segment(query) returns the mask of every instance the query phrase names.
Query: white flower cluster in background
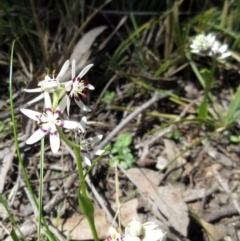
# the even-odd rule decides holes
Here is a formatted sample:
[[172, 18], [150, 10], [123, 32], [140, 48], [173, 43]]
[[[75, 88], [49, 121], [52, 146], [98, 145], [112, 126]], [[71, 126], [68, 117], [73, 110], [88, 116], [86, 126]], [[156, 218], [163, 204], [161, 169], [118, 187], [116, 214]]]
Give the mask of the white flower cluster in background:
[[193, 39], [190, 45], [191, 51], [193, 53], [195, 53], [204, 56], [212, 56], [222, 59], [229, 57], [231, 54], [230, 50], [229, 52], [228, 49], [228, 45], [226, 44], [221, 44], [217, 39], [216, 41], [216, 36], [212, 34], [204, 35], [206, 34], [199, 34]]
[[133, 221], [130, 222], [125, 229], [125, 234], [121, 235], [120, 229], [116, 229], [112, 227], [110, 227], [109, 232], [109, 234], [106, 239], [108, 241], [165, 241], [167, 238], [168, 233], [167, 232], [163, 233], [161, 229], [157, 229], [157, 225], [153, 222], [149, 222], [142, 224], [141, 222], [137, 221], [133, 217]]
[[[89, 165], [91, 165], [90, 158], [91, 154], [100, 155], [104, 154], [104, 150], [98, 150], [94, 148], [95, 144], [99, 142], [102, 138], [102, 135], [98, 135], [92, 138], [85, 139], [87, 118], [83, 116], [80, 122], [63, 119], [63, 114], [66, 108], [68, 117], [69, 116], [71, 100], [74, 100], [77, 105], [84, 111], [91, 111], [91, 109], [84, 104], [82, 100], [87, 98], [88, 90], [92, 90], [95, 88], [82, 78], [94, 64], [89, 64], [81, 71], [77, 77], [75, 73], [75, 60], [72, 61], [72, 76], [71, 80], [67, 80], [66, 82], [62, 79], [69, 66], [69, 60], [67, 60], [56, 77], [45, 76], [44, 80], [40, 81], [38, 85], [40, 88], [30, 89], [24, 89], [25, 92], [40, 92], [39, 96], [29, 102], [30, 103], [36, 102], [44, 98], [45, 107], [43, 113], [27, 109], [21, 109], [22, 113], [37, 122], [39, 127], [26, 141], [27, 144], [32, 144], [42, 139], [45, 135], [49, 134], [50, 138], [50, 144], [52, 152], [55, 153], [60, 149], [60, 137], [56, 126], [72, 130], [75, 132], [76, 143], [80, 146], [82, 158]], [[61, 99], [58, 97], [62, 95]], [[57, 104], [55, 103], [57, 99]]]

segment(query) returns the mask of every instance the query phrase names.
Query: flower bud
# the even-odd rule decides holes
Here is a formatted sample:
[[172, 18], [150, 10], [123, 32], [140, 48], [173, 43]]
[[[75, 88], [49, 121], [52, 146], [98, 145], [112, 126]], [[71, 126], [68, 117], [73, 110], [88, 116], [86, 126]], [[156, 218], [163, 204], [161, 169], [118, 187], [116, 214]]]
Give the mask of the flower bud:
[[142, 235], [144, 230], [143, 227], [143, 225], [139, 222], [135, 220], [135, 219], [134, 217], [133, 221], [131, 221], [128, 225], [125, 230], [125, 234], [126, 236], [128, 235], [134, 237], [138, 237]]

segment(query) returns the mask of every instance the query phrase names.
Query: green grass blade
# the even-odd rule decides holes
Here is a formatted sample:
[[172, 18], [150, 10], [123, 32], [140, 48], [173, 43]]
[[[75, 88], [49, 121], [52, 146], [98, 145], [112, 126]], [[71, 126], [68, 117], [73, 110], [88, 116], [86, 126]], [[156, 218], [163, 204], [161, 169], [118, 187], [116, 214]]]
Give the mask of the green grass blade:
[[38, 228], [38, 240], [40, 241], [41, 239], [41, 228], [42, 212], [43, 196], [43, 182], [44, 162], [44, 138], [42, 138], [41, 141], [40, 164], [40, 172], [39, 189], [39, 211]]
[[[10, 209], [9, 208], [7, 203], [1, 194], [0, 195], [0, 203], [3, 204], [3, 205], [6, 210], [8, 214], [9, 220], [10, 218], [11, 224], [12, 224], [14, 228], [18, 230], [21, 236], [22, 239], [26, 241], [25, 237], [24, 236], [20, 230], [20, 227], [19, 229], [18, 225], [15, 220], [13, 215], [12, 214]], [[14, 237], [15, 237], [16, 234], [14, 230], [13, 231], [13, 228], [11, 232]], [[18, 237], [16, 235], [17, 239], [14, 240], [19, 241]]]
[[228, 111], [226, 115], [225, 124], [226, 127], [232, 124], [239, 116], [239, 111], [237, 115], [236, 114], [237, 111], [240, 106], [240, 86], [237, 90], [235, 95], [233, 99], [230, 104]]
[[35, 196], [31, 187], [30, 182], [28, 178], [26, 170], [24, 166], [20, 151], [17, 132], [17, 126], [14, 111], [13, 97], [12, 88], [12, 80], [13, 62], [13, 57], [15, 42], [13, 42], [11, 52], [10, 66], [9, 83], [10, 106], [12, 122], [13, 126], [13, 131], [15, 144], [19, 163], [23, 172], [23, 175], [29, 191], [32, 198], [37, 208], [38, 208], [38, 204]]
[[[13, 241], [20, 241], [20, 240], [17, 235], [14, 229], [12, 227], [11, 233], [10, 231], [10, 235]], [[24, 237], [24, 239], [25, 239], [25, 238]]]

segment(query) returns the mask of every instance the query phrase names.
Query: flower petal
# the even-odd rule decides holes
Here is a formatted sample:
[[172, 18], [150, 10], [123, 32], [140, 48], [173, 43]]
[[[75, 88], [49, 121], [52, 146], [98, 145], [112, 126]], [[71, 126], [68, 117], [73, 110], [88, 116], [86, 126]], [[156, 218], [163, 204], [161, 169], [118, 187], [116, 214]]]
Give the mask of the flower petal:
[[78, 97], [78, 99], [74, 98], [75, 101], [78, 106], [83, 110], [87, 112], [91, 111], [91, 109], [85, 105], [83, 103]]
[[89, 84], [88, 84], [86, 88], [91, 89], [89, 90], [94, 90], [95, 88], [93, 85]]
[[23, 114], [32, 119], [36, 121], [39, 121], [39, 118], [42, 114], [39, 112], [28, 109], [21, 108], [20, 110]]
[[32, 136], [31, 136], [27, 139], [26, 144], [30, 144], [28, 145], [35, 143], [44, 137], [47, 133], [48, 132], [45, 132], [41, 129], [39, 129], [33, 133]]
[[50, 96], [48, 92], [45, 92], [45, 97], [44, 95], [45, 103], [45, 109], [52, 109], [52, 104]]
[[37, 92], [41, 92], [41, 88], [37, 88], [33, 89], [23, 89], [24, 92], [28, 92], [29, 93], [34, 92], [32, 93]]
[[220, 59], [223, 59], [228, 57], [232, 55], [230, 52], [225, 52], [227, 53], [223, 53], [220, 57]]
[[69, 66], [69, 60], [65, 61], [65, 62], [60, 71], [57, 77], [57, 79], [64, 75], [66, 72]]
[[223, 45], [217, 50], [221, 53], [223, 53], [227, 51], [228, 47], [228, 45], [226, 44]]
[[67, 97], [66, 101], [67, 113], [69, 117], [70, 107], [71, 101], [69, 97], [67, 96]]
[[53, 80], [53, 81], [46, 82], [42, 84], [41, 89], [42, 87], [42, 91], [48, 92], [52, 93], [56, 91], [60, 88], [60, 83], [57, 81]]
[[91, 138], [87, 138], [89, 139], [87, 140], [91, 139], [91, 143], [92, 142], [95, 144], [99, 142], [103, 137], [103, 135], [98, 135]]
[[83, 116], [79, 124], [79, 130], [80, 128], [83, 133], [84, 133], [86, 128], [87, 118], [84, 116]]
[[[110, 227], [109, 229], [109, 233], [110, 239], [112, 241], [118, 241], [122, 240], [121, 236], [120, 231], [119, 232], [116, 228]], [[109, 239], [105, 239], [108, 240], [109, 240]]]
[[45, 93], [43, 93], [41, 94], [32, 100], [27, 103], [28, 105], [32, 105], [30, 104], [37, 102], [42, 99], [44, 98]]
[[55, 153], [59, 150], [60, 146], [60, 140], [59, 133], [56, 131], [55, 131], [52, 129], [50, 133], [50, 144], [52, 152]]
[[129, 235], [128, 235], [124, 237], [123, 240], [124, 241], [141, 241], [141, 239], [137, 237], [133, 237]]
[[60, 121], [62, 122], [62, 126], [67, 129], [77, 129], [79, 125], [79, 123], [75, 121], [63, 120], [64, 121]]
[[96, 155], [100, 155], [99, 156], [103, 154], [103, 152], [105, 156], [106, 154], [110, 153], [104, 150], [95, 150], [92, 152]]
[[88, 65], [82, 70], [78, 76], [78, 77], [82, 78], [89, 70], [93, 65], [94, 64], [90, 64]]
[[84, 162], [89, 166], [91, 166], [91, 163], [89, 155], [86, 153], [81, 151], [81, 156]]
[[166, 233], [164, 233], [159, 229], [155, 230], [151, 230], [148, 232], [146, 232], [142, 240], [143, 241], [155, 241], [162, 240], [163, 236], [165, 236]]
[[66, 85], [65, 86], [65, 90], [67, 91], [70, 91], [72, 87], [72, 81], [68, 81], [62, 84]]
[[75, 58], [72, 62], [72, 81], [75, 77]]

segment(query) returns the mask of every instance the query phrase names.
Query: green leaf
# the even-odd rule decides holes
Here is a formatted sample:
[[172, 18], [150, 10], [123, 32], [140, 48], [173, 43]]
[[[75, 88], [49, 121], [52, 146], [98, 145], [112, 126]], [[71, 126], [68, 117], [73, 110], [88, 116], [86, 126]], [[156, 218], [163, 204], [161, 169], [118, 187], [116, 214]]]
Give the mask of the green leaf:
[[127, 132], [123, 134], [119, 136], [118, 136], [116, 141], [115, 146], [122, 147], [126, 147], [130, 145], [132, 141], [132, 138], [130, 133], [128, 132]]
[[166, 137], [176, 140], [179, 140], [180, 136], [180, 131], [178, 130], [173, 130], [173, 131], [166, 134]]
[[122, 160], [126, 159], [124, 158], [126, 157], [122, 154], [119, 154], [117, 157], [117, 159]]
[[234, 143], [240, 143], [240, 136], [237, 136], [233, 135], [231, 136], [230, 137], [230, 141]]
[[10, 233], [10, 235], [13, 241], [20, 241], [20, 240], [17, 235], [13, 227]]
[[79, 205], [80, 209], [83, 213], [84, 214], [89, 217], [92, 217], [93, 219], [94, 213], [94, 207], [92, 202], [89, 197], [85, 196], [80, 193], [80, 192], [79, 190], [78, 195]]
[[57, 241], [56, 237], [49, 231], [48, 230], [44, 230], [44, 234], [47, 238], [49, 241]]
[[178, 130], [174, 130], [173, 133], [173, 137], [175, 140], [179, 140], [180, 136], [180, 131]]
[[114, 154], [119, 152], [119, 148], [117, 146], [113, 146], [112, 150], [111, 148], [111, 153]]
[[164, 63], [161, 65], [160, 66], [158, 70], [154, 73], [154, 77], [158, 77], [159, 76], [163, 73], [168, 69], [169, 69], [170, 66], [174, 65], [177, 61], [181, 59], [181, 56], [179, 55], [173, 59], [168, 60]]
[[102, 99], [101, 100], [102, 102], [107, 104], [111, 104], [115, 96], [115, 92], [106, 91]]
[[128, 154], [129, 153], [131, 153], [131, 151], [128, 147], [124, 147], [123, 149], [122, 147], [122, 153], [124, 156]]
[[240, 86], [237, 90], [235, 95], [233, 99], [230, 104], [229, 109], [228, 109], [225, 121], [225, 126], [227, 127], [233, 123], [239, 116], [239, 112], [238, 111], [236, 115], [236, 112], [240, 105]]
[[133, 155], [131, 153], [127, 153], [125, 156], [125, 159], [128, 160], [132, 160], [133, 159]]
[[203, 70], [202, 68], [200, 72], [205, 83], [205, 91], [209, 91], [213, 85], [215, 81], [215, 78], [211, 70], [204, 68]]
[[125, 162], [120, 162], [120, 166], [121, 165], [123, 169], [127, 169], [128, 167], [127, 163]]
[[111, 167], [115, 167], [115, 165], [116, 159], [110, 159], [109, 162], [109, 166]]
[[201, 118], [206, 119], [208, 112], [208, 103], [207, 98], [204, 98], [204, 99], [200, 105], [198, 112], [198, 117]]

